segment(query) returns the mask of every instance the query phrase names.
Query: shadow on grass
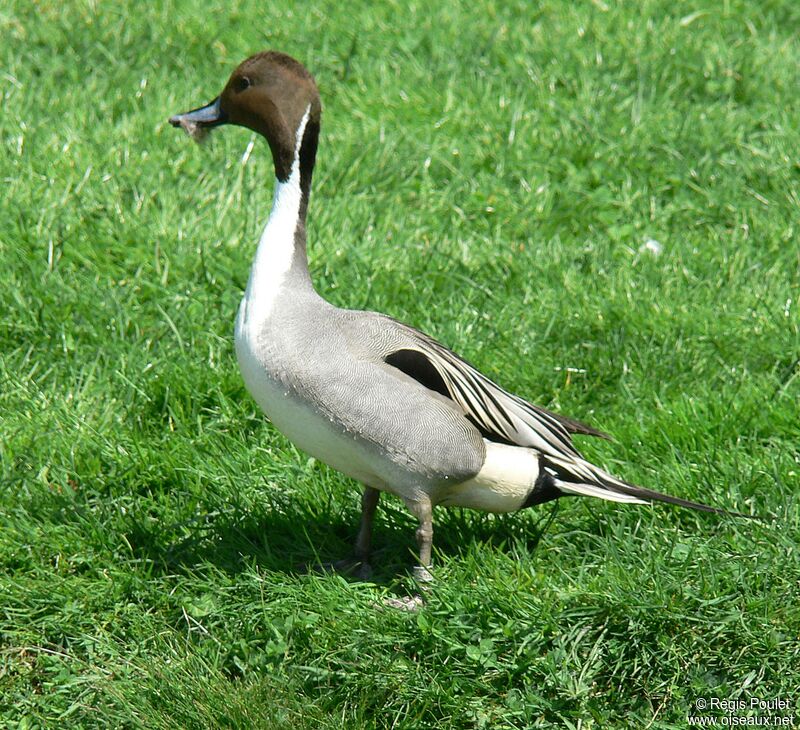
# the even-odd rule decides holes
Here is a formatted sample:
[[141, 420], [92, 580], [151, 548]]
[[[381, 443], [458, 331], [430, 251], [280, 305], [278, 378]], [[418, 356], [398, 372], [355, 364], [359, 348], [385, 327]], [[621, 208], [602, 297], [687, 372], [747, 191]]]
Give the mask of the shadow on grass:
[[[133, 518], [129, 522], [125, 534], [135, 556], [149, 564], [152, 573], [161, 574], [190, 571], [209, 563], [232, 575], [255, 566], [264, 571], [301, 575], [311, 568], [351, 557], [360, 515], [314, 514], [303, 505], [296, 505], [296, 510], [280, 508], [243, 511], [210, 512], [189, 523], [145, 525]], [[450, 556], [462, 555], [471, 546], [478, 544], [503, 550], [512, 540], [517, 548], [523, 546], [530, 555], [536, 550], [558, 511], [557, 503], [541, 513], [536, 523], [513, 516], [496, 517], [464, 510], [438, 510], [435, 516], [434, 548], [437, 552]], [[415, 520], [400, 508], [383, 499], [385, 509], [376, 518], [373, 534], [372, 583], [386, 584], [409, 572], [416, 561]]]

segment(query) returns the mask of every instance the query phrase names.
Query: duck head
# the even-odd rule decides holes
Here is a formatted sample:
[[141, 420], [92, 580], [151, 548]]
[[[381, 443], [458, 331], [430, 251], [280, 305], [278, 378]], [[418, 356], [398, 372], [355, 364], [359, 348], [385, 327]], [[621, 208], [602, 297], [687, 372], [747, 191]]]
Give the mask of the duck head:
[[172, 116], [169, 121], [174, 127], [181, 127], [197, 140], [212, 128], [226, 124], [244, 126], [264, 136], [271, 149], [277, 179], [282, 182], [288, 180], [296, 159], [299, 163], [301, 188], [308, 190], [316, 152], [321, 113], [320, 99], [314, 79], [301, 63], [285, 54], [274, 51], [266, 51], [249, 57], [235, 69], [220, 95], [208, 104], [188, 112]]

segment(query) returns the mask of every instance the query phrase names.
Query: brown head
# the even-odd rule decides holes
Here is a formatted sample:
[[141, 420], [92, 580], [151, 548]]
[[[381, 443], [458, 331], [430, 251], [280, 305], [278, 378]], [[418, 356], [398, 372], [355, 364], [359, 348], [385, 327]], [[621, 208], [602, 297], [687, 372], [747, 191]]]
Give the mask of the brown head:
[[[263, 135], [271, 147], [277, 179], [284, 181], [289, 178], [295, 154], [299, 153], [301, 184], [307, 198], [316, 152], [321, 113], [321, 104], [314, 79], [301, 63], [287, 55], [276, 51], [265, 51], [249, 57], [235, 69], [221, 94], [206, 106], [171, 117], [169, 121], [173, 126], [182, 127], [191, 133], [197, 130], [203, 131], [225, 124], [244, 126]], [[297, 139], [298, 132], [302, 132], [302, 139]], [[305, 127], [300, 130], [305, 117]]]

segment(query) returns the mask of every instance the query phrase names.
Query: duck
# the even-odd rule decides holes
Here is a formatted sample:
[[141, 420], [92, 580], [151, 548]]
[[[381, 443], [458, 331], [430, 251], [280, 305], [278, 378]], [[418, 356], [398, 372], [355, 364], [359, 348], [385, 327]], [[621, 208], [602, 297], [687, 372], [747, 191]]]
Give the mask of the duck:
[[434, 507], [463, 507], [495, 513], [515, 512], [567, 496], [579, 496], [637, 505], [661, 502], [711, 513], [749, 516], [666, 494], [627, 482], [585, 459], [572, 442], [575, 435], [610, 438], [592, 426], [533, 404], [501, 387], [456, 353], [418, 329], [381, 313], [338, 308], [322, 297], [314, 287], [308, 268], [306, 222], [321, 126], [321, 99], [314, 78], [300, 62], [283, 52], [267, 50], [248, 57], [235, 68], [220, 94], [207, 104], [168, 119], [198, 141], [216, 127], [242, 126], [264, 137], [270, 149], [275, 177], [272, 207], [258, 245], [234, 325], [235, 353], [246, 388], [272, 424], [300, 449], [362, 484], [361, 517], [353, 555], [335, 564], [366, 579], [371, 574], [370, 557], [374, 516], [382, 492], [398, 496], [417, 520], [415, 577], [421, 584], [431, 580]]

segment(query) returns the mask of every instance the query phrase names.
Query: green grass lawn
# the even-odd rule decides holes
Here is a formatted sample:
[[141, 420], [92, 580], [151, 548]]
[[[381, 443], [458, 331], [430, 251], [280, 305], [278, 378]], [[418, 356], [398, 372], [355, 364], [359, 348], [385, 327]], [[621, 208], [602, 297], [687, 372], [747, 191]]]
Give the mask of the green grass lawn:
[[[798, 90], [800, 4], [792, 0], [694, 0], [432, 3], [82, 2], [7, 0], [0, 8], [0, 140], [0, 723], [3, 727], [472, 728], [683, 728], [698, 698], [800, 700], [800, 245], [800, 106]], [[315, 73], [326, 109], [309, 222], [311, 268], [319, 290], [338, 306], [379, 309], [435, 335], [510, 390], [615, 434], [615, 443], [580, 440], [585, 454], [631, 482], [766, 518], [760, 523], [673, 509], [565, 499], [545, 531], [552, 505], [499, 517], [456, 509], [435, 515], [436, 583], [418, 614], [378, 609], [382, 597], [408, 593], [416, 523], [394, 498], [383, 498], [376, 523], [375, 583], [297, 573], [299, 564], [348, 555], [360, 512], [357, 485], [297, 450], [268, 424], [244, 389], [233, 354], [233, 320], [271, 199], [272, 168], [266, 145], [245, 129], [226, 129], [201, 148], [167, 125], [167, 116], [211, 100], [243, 57], [270, 46], [294, 54]]]

